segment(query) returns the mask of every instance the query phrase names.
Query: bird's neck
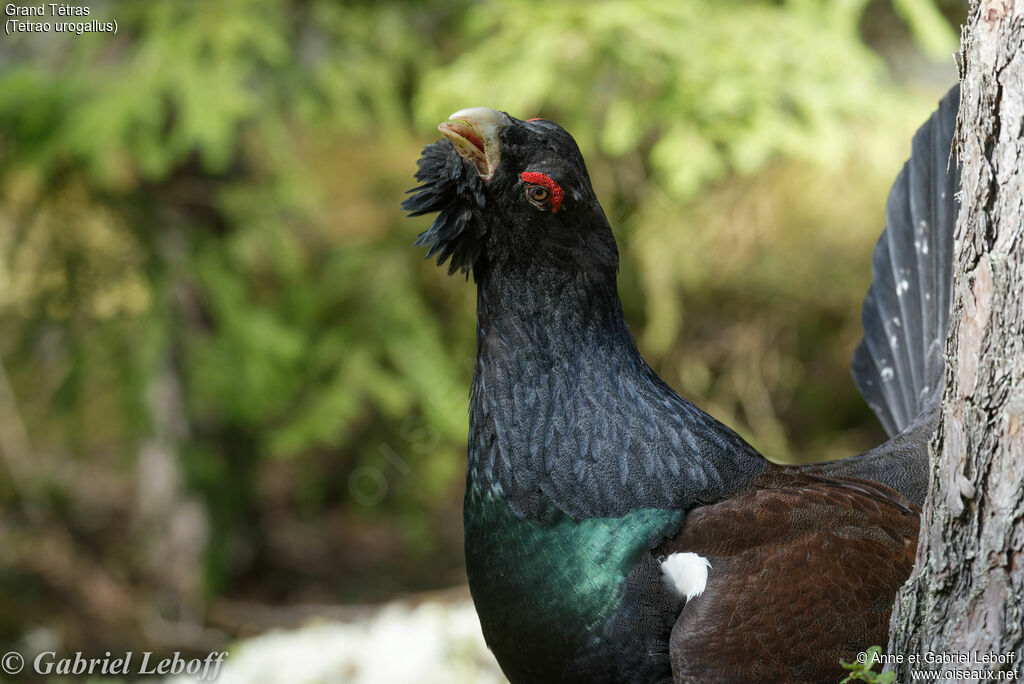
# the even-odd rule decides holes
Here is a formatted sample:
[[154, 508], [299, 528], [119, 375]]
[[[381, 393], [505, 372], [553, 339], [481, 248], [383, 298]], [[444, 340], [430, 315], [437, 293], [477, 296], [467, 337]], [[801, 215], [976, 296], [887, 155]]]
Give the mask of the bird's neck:
[[627, 327], [615, 288], [615, 274], [535, 263], [492, 268], [478, 284], [477, 356], [470, 408], [468, 498], [497, 488], [520, 516], [543, 517], [554, 509], [577, 518], [620, 515], [635, 507], [685, 508], [698, 499], [714, 499], [740, 486], [763, 468], [763, 459], [736, 434], [672, 391], [644, 362]]
[[616, 276], [613, 268], [587, 270], [566, 268], [562, 264], [528, 263], [504, 263], [490, 271], [478, 286], [478, 353], [484, 361], [498, 353], [508, 353], [510, 344], [528, 353], [531, 365], [555, 367], [569, 361], [595, 355], [642, 362], [624, 317], [616, 286]]

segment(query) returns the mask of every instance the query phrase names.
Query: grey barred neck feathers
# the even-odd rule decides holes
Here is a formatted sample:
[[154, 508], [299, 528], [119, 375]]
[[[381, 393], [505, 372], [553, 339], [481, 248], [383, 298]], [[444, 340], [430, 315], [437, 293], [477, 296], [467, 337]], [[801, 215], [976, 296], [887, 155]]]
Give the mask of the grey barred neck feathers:
[[[740, 487], [764, 468], [765, 460], [733, 432], [670, 390], [641, 359], [618, 308], [610, 306], [590, 313], [576, 309], [571, 286], [549, 298], [533, 290], [524, 296], [526, 309], [504, 302], [503, 315], [490, 316], [488, 303], [480, 304], [478, 354], [470, 408], [469, 476], [471, 484], [498, 483], [516, 513], [530, 517], [543, 515], [549, 504], [575, 518], [621, 515], [634, 507], [684, 508], [700, 500], [712, 500]], [[534, 317], [523, 316], [531, 304], [544, 304]]]

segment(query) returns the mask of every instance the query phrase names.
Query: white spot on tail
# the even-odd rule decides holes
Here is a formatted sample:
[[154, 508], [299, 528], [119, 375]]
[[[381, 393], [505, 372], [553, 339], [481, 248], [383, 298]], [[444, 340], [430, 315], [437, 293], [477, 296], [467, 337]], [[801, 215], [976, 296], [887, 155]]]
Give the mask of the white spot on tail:
[[663, 572], [663, 579], [667, 587], [688, 601], [702, 594], [706, 587], [710, 562], [705, 558], [691, 552], [672, 553], [661, 564]]
[[898, 296], [902, 296], [904, 292], [909, 289], [909, 284], [907, 280], [903, 279], [897, 284], [896, 293]]
[[883, 367], [881, 370], [881, 378], [885, 381], [891, 381], [894, 376], [894, 370], [890, 367]]

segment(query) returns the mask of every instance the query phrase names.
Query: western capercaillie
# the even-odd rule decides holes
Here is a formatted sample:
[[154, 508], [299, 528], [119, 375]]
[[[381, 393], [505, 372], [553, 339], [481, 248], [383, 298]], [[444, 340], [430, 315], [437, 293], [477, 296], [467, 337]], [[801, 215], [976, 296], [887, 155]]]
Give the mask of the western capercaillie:
[[414, 215], [440, 213], [417, 241], [452, 272], [472, 273], [477, 289], [477, 357], [471, 394], [465, 515], [466, 561], [471, 590], [488, 644], [512, 682], [821, 681], [841, 677], [839, 660], [886, 639], [891, 601], [912, 567], [937, 394], [943, 375], [941, 351], [948, 318], [956, 165], [947, 168], [958, 97], [954, 88], [915, 138], [912, 156], [890, 193], [886, 228], [874, 256], [874, 280], [863, 311], [865, 336], [853, 364], [856, 383], [893, 438], [873, 451], [838, 462], [802, 467], [774, 466], [731, 430], [677, 394], [644, 362], [626, 323], [617, 292], [618, 253], [611, 229], [596, 197], [580, 151], [568, 133], [550, 120], [521, 120], [487, 108], [464, 109], [439, 126], [445, 139], [425, 147], [416, 177], [421, 183], [402, 205]]

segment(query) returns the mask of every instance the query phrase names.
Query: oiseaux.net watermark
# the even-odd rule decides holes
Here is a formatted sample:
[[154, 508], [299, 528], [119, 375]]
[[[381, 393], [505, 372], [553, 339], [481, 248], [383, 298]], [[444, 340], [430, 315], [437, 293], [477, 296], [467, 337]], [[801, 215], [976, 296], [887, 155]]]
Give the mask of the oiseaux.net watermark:
[[874, 648], [866, 652], [860, 652], [857, 656], [857, 661], [862, 664], [879, 665], [908, 665], [910, 677], [912, 681], [967, 680], [984, 681], [995, 680], [1004, 681], [1020, 679], [1019, 662], [1016, 652], [986, 652], [982, 651], [966, 652], [947, 652], [899, 653], [885, 654]]
[[188, 658], [177, 652], [166, 658], [148, 651], [137, 654], [131, 650], [121, 654], [105, 653], [103, 657], [86, 657], [80, 651], [70, 655], [61, 655], [54, 651], [43, 651], [27, 662], [20, 652], [10, 651], [0, 658], [0, 670], [9, 675], [64, 675], [81, 676], [86, 675], [139, 676], [156, 675], [185, 676], [200, 681], [212, 681], [217, 677], [228, 652], [212, 652], [204, 657]]

